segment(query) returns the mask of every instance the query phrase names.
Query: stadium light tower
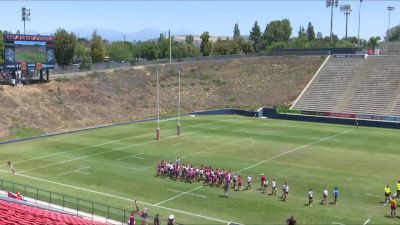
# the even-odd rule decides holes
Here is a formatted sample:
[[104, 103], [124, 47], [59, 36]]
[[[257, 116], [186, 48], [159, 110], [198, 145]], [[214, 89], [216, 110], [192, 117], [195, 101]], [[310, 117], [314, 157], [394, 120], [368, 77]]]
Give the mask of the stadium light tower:
[[388, 6], [387, 9], [389, 13], [389, 19], [387, 33], [387, 38], [386, 42], [389, 42], [389, 32], [390, 26], [391, 16], [391, 12], [394, 11], [395, 7], [391, 6]]
[[340, 7], [340, 11], [341, 11], [345, 14], [346, 18], [346, 28], [345, 37], [347, 40], [348, 34], [348, 16], [350, 15], [351, 11], [352, 11], [351, 6], [350, 4], [344, 4], [346, 5], [341, 5]]
[[24, 36], [25, 34], [25, 25], [26, 21], [30, 21], [31, 16], [30, 12], [30, 8], [26, 8], [25, 6], [21, 8], [23, 9], [22, 10], [21, 17], [22, 15], [22, 20], [24, 23]]
[[359, 49], [361, 45], [360, 38], [360, 31], [361, 15], [361, 5], [363, 0], [360, 0], [359, 9], [359, 13], [358, 28], [358, 47]]
[[326, 7], [331, 7], [331, 20], [330, 35], [331, 44], [333, 41], [333, 34], [332, 30], [333, 26], [333, 9], [334, 7], [338, 7], [338, 1], [340, 0], [326, 0]]

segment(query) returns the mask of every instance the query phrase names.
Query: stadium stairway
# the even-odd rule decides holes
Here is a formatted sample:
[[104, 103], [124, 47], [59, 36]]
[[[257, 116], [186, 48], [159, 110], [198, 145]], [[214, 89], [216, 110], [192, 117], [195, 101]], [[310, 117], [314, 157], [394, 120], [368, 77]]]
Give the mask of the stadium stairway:
[[88, 220], [70, 215], [43, 209], [37, 208], [22, 204], [19, 204], [15, 202], [9, 202], [4, 200], [0, 200], [0, 225], [26, 225], [24, 224], [40, 225], [44, 224], [51, 225], [89, 225], [105, 225], [104, 223]]
[[400, 116], [400, 56], [370, 56], [365, 59], [360, 57], [331, 57], [325, 64], [303, 93], [291, 108], [308, 111], [367, 114], [370, 115], [381, 115]]
[[330, 57], [330, 58], [316, 76], [304, 92], [294, 104], [293, 108], [308, 111], [315, 111], [330, 112], [335, 110], [342, 100], [348, 88], [351, 87], [354, 80], [358, 80], [357, 73], [364, 65], [365, 61], [363, 58], [348, 58]]

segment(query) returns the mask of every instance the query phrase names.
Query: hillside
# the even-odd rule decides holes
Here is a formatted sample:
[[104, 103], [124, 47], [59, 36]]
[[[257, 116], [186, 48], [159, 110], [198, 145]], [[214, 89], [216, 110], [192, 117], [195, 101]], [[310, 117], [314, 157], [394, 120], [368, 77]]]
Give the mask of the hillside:
[[[91, 126], [135, 120], [156, 116], [156, 71], [160, 71], [160, 106], [162, 115], [177, 113], [177, 83], [178, 65], [166, 66], [156, 66], [140, 67], [106, 73], [102, 72], [94, 72], [85, 76], [75, 76], [59, 78], [45, 84], [38, 84], [16, 88], [4, 85], [0, 87], [0, 114], [0, 138], [4, 139], [27, 136], [36, 134], [69, 130]], [[182, 73], [181, 84], [181, 97], [182, 113], [191, 111], [227, 107], [234, 107], [250, 109], [255, 109], [261, 106], [274, 106], [283, 104], [293, 101], [306, 85], [324, 60], [320, 57], [262, 57], [258, 58], [203, 62], [185, 63], [179, 65]]]

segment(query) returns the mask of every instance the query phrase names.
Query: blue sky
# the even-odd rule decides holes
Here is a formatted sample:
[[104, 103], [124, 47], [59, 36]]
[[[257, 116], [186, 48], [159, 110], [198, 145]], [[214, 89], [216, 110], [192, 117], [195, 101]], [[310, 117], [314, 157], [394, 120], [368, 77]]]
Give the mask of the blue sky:
[[[238, 23], [242, 34], [248, 34], [256, 19], [263, 31], [267, 23], [273, 20], [287, 18], [291, 21], [293, 29], [293, 35], [297, 37], [297, 32], [300, 25], [306, 26], [310, 20], [314, 26], [316, 32], [321, 31], [325, 37], [329, 35], [330, 25], [330, 9], [326, 8], [324, 0], [296, 1], [287, 1], [283, 0], [277, 1], [95, 1], [0, 1], [0, 30], [6, 30], [14, 32], [18, 30], [23, 30], [23, 24], [21, 20], [21, 6], [31, 7], [31, 21], [27, 23], [27, 30], [34, 31], [44, 34], [54, 32], [59, 26], [71, 31], [84, 27], [95, 27], [99, 29], [110, 29], [127, 33], [133, 33], [146, 28], [167, 31], [170, 27], [171, 31], [186, 30], [199, 34], [205, 31], [209, 31], [211, 35], [232, 35], [234, 24]], [[391, 25], [400, 25], [400, 1], [370, 0], [364, 0], [362, 4], [361, 16], [361, 37], [366, 38], [373, 36], [383, 36], [388, 26], [388, 16], [387, 5], [396, 7], [391, 16]], [[349, 36], [357, 36], [359, 0], [350, 1], [339, 0], [339, 4], [351, 4], [353, 11], [349, 18]], [[334, 32], [341, 37], [345, 35], [345, 16], [337, 7], [334, 11]]]

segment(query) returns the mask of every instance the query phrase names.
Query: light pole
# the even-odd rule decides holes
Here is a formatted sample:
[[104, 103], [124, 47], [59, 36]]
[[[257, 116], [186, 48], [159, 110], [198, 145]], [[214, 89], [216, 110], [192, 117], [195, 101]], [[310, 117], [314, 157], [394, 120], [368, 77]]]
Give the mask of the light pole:
[[340, 11], [343, 11], [346, 17], [346, 28], [345, 37], [347, 40], [348, 34], [347, 36], [348, 32], [347, 33], [348, 29], [348, 16], [350, 15], [351, 11], [352, 11], [351, 6], [350, 4], [344, 4], [346, 5], [341, 5], [340, 7]]
[[331, 7], [331, 19], [330, 34], [330, 38], [332, 44], [333, 41], [333, 34], [332, 30], [333, 26], [333, 8], [338, 6], [338, 1], [340, 0], [326, 0], [326, 7]]
[[387, 33], [387, 38], [386, 42], [389, 42], [389, 32], [390, 26], [391, 12], [392, 11], [396, 8], [392, 6], [388, 6], [387, 9], [389, 13], [389, 19]]
[[360, 0], [359, 9], [359, 13], [358, 28], [358, 47], [359, 49], [361, 45], [360, 38], [360, 29], [361, 15], [361, 4], [363, 0]]
[[30, 21], [30, 8], [26, 8], [25, 6], [21, 8], [23, 9], [22, 10], [21, 17], [22, 15], [22, 20], [24, 23], [24, 36], [25, 34], [25, 23], [26, 21]]

